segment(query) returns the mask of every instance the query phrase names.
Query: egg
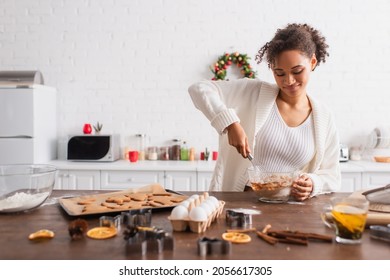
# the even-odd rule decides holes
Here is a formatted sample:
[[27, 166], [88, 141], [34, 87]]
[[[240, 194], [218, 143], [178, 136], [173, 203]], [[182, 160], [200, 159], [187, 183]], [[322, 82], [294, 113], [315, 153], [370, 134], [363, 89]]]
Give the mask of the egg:
[[197, 194], [193, 194], [195, 195], [190, 196], [190, 200], [191, 199], [195, 200], [199, 198], [199, 195]]
[[192, 201], [189, 203], [188, 209], [189, 213], [194, 207], [195, 209], [195, 203], [196, 202]]
[[206, 203], [207, 202], [203, 202], [198, 206], [204, 209], [207, 215], [208, 216], [212, 214], [213, 210], [210, 204]]
[[199, 195], [195, 194], [196, 195], [192, 195], [189, 199], [192, 199], [194, 203], [195, 206], [199, 206], [200, 202], [200, 198]]
[[185, 200], [183, 201], [178, 205], [181, 205], [187, 208], [189, 207], [190, 201], [189, 200]]
[[206, 200], [211, 202], [215, 207], [216, 209], [219, 205], [219, 202], [217, 198], [213, 196], [209, 196]]
[[210, 208], [211, 209], [211, 213], [212, 212], [217, 209], [217, 206], [211, 201], [206, 199], [203, 203], [207, 204]]
[[206, 221], [208, 217], [205, 209], [199, 206], [196, 207], [195, 207], [190, 211], [189, 216], [190, 220], [195, 221], [201, 222], [202, 221]]
[[186, 207], [182, 205], [178, 205], [172, 209], [170, 218], [173, 220], [183, 220], [188, 218], [188, 211], [187, 207]]

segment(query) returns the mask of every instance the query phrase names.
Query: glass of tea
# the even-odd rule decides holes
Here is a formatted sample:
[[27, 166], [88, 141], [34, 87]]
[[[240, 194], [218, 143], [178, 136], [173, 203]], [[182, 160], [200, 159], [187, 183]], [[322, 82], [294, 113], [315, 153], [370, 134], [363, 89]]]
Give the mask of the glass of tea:
[[323, 222], [329, 227], [334, 229], [336, 234], [335, 240], [339, 243], [348, 244], [357, 244], [361, 243], [363, 233], [365, 228], [369, 203], [365, 197], [335, 197], [330, 199], [330, 204], [324, 207], [324, 210], [321, 215]]

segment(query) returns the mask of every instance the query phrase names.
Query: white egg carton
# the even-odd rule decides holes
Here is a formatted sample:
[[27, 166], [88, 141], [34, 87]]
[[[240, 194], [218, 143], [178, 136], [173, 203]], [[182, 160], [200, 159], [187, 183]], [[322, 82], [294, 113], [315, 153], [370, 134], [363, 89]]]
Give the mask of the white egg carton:
[[[198, 233], [202, 233], [206, 231], [209, 226], [222, 214], [225, 203], [224, 201], [217, 200], [213, 203], [216, 203], [214, 210], [209, 213], [208, 214], [206, 219], [202, 219], [205, 217], [200, 217], [193, 215], [192, 220], [190, 215], [180, 219], [172, 215], [173, 210], [168, 218], [170, 221], [174, 232], [175, 231], [186, 231], [190, 230], [192, 232]], [[188, 213], [191, 213], [192, 208], [201, 208], [201, 201], [208, 197], [208, 193], [204, 193], [204, 194], [198, 197], [200, 198], [193, 201], [191, 201], [192, 196], [188, 200]], [[184, 202], [183, 205], [187, 205], [185, 200]]]

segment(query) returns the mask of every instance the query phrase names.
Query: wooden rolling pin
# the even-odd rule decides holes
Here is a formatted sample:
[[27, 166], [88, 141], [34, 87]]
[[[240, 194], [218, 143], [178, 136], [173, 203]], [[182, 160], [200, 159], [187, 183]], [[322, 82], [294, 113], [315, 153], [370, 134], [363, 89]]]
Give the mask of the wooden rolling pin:
[[379, 213], [369, 212], [367, 216], [366, 226], [373, 225], [385, 225], [390, 224], [390, 213]]

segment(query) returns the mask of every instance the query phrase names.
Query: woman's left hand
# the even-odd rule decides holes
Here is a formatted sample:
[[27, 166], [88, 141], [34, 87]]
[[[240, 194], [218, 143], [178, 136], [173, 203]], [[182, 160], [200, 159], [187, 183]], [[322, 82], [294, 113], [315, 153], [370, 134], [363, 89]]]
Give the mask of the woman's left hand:
[[304, 174], [294, 181], [292, 185], [292, 189], [291, 193], [294, 198], [299, 201], [302, 201], [308, 199], [313, 190], [313, 183], [311, 179], [311, 178]]

